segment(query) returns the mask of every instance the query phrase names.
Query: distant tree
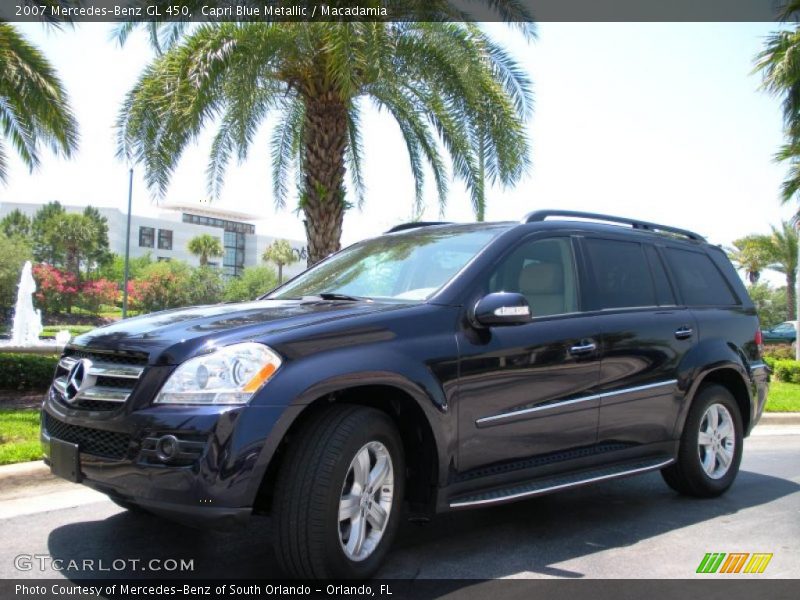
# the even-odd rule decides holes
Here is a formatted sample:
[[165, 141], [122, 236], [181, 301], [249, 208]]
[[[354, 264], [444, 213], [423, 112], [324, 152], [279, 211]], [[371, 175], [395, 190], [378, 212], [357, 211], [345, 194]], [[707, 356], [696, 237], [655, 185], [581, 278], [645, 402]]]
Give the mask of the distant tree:
[[219, 257], [223, 255], [223, 248], [219, 238], [209, 234], [202, 234], [191, 239], [188, 244], [187, 248], [191, 254], [199, 257], [200, 266], [207, 266], [210, 257]]
[[253, 300], [275, 288], [278, 280], [275, 271], [271, 267], [264, 265], [259, 265], [245, 268], [239, 277], [230, 278], [227, 283], [224, 295], [225, 301], [234, 302]]
[[32, 259], [32, 253], [27, 241], [9, 238], [0, 231], [0, 317], [4, 320], [10, 317], [16, 300], [17, 288], [24, 262]]
[[773, 288], [767, 283], [759, 283], [754, 285], [748, 286], [748, 292], [756, 307], [761, 327], [767, 329], [787, 320], [788, 320], [786, 293], [786, 287]]
[[67, 215], [66, 211], [58, 201], [54, 201], [45, 205], [37, 211], [32, 220], [31, 231], [34, 257], [39, 262], [44, 262], [54, 265], [61, 265], [63, 257], [49, 235], [58, 225], [59, 219]]
[[31, 233], [31, 219], [18, 209], [14, 209], [0, 221], [0, 230], [7, 238], [17, 238], [28, 239]]
[[773, 253], [771, 236], [753, 234], [733, 241], [733, 248], [728, 248], [727, 252], [730, 259], [738, 269], [744, 271], [750, 284], [756, 284], [763, 270], [769, 265]]
[[796, 320], [796, 294], [798, 243], [798, 232], [793, 223], [789, 221], [782, 221], [780, 228], [771, 225], [772, 231], [770, 249], [770, 268], [784, 274], [786, 279], [787, 320]]
[[225, 289], [225, 281], [221, 270], [206, 266], [201, 266], [193, 269], [189, 280], [190, 294], [190, 303], [194, 305], [205, 304], [215, 304], [222, 300]]
[[66, 92], [54, 69], [43, 54], [20, 34], [14, 26], [6, 22], [0, 22], [0, 182], [5, 182], [8, 178], [6, 143], [9, 142], [25, 165], [33, 171], [39, 164], [39, 154], [41, 146], [46, 146], [56, 153], [69, 157], [77, 147], [78, 137], [76, 121], [70, 109]]
[[94, 230], [93, 238], [91, 245], [87, 250], [86, 256], [87, 264], [87, 274], [112, 260], [112, 255], [109, 249], [108, 228], [108, 220], [94, 207], [88, 206], [84, 209], [83, 216], [91, 222]]
[[[98, 254], [97, 246], [99, 234], [97, 228], [97, 223], [90, 218], [82, 214], [71, 213], [59, 218], [47, 232], [46, 237], [48, 244], [57, 250], [58, 255], [62, 257], [60, 266], [74, 275], [79, 283], [82, 278], [82, 266], [88, 271], [90, 263], [90, 256]], [[108, 241], [105, 237], [105, 247], [107, 248]]]
[[[105, 278], [115, 282], [121, 286], [124, 279], [124, 258], [123, 256], [112, 253], [109, 261], [100, 267], [98, 274], [101, 278]], [[151, 252], [147, 252], [143, 255], [138, 257], [131, 257], [129, 260], [129, 279], [132, 280], [140, 276], [143, 270], [148, 266], [154, 262]]]
[[135, 310], [142, 312], [150, 312], [189, 305], [191, 301], [190, 281], [191, 277], [191, 267], [185, 262], [173, 260], [156, 262], [143, 269], [140, 277], [129, 283], [129, 297]]
[[272, 262], [278, 267], [278, 285], [282, 284], [282, 271], [284, 266], [294, 263], [298, 260], [296, 255], [288, 240], [275, 240], [265, 251], [262, 256], [262, 260], [266, 262]]

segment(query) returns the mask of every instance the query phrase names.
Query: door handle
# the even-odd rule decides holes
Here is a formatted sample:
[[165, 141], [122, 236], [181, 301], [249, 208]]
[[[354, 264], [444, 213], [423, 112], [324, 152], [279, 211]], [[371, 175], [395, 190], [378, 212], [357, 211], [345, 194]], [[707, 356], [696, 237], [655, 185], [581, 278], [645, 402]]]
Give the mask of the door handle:
[[593, 341], [588, 343], [572, 346], [569, 351], [571, 355], [583, 355], [588, 354], [595, 351], [597, 347]]
[[693, 329], [687, 326], [684, 326], [677, 329], [674, 333], [675, 337], [680, 340], [686, 339], [690, 338], [693, 334]]

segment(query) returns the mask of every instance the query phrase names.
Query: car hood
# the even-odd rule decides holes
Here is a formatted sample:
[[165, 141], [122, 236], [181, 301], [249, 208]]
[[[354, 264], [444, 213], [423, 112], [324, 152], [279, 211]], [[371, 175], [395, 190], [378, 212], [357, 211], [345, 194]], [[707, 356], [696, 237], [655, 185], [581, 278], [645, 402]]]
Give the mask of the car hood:
[[211, 305], [165, 311], [128, 319], [93, 330], [77, 337], [70, 343], [70, 347], [88, 351], [134, 353], [138, 355], [147, 354], [150, 364], [178, 364], [211, 346], [254, 340], [265, 341], [264, 336], [329, 321], [410, 306], [406, 304], [360, 301], [331, 301], [312, 299], [298, 300], [263, 300], [241, 303]]

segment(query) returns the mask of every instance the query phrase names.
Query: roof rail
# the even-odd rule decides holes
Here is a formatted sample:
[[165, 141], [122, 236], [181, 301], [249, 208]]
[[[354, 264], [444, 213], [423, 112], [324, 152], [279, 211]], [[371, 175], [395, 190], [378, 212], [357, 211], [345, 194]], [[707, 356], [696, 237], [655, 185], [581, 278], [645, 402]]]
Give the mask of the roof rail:
[[563, 217], [587, 219], [630, 225], [632, 228], [655, 232], [659, 231], [669, 233], [680, 235], [692, 240], [705, 241], [704, 237], [694, 232], [669, 226], [633, 219], [588, 212], [561, 210], [552, 210], [548, 209], [535, 211], [528, 214], [522, 219], [522, 223], [538, 222], [543, 221], [549, 217]]
[[397, 225], [389, 229], [384, 233], [391, 233], [417, 228], [438, 225], [452, 224], [452, 222], [444, 222], [422, 221], [417, 222], [411, 222]]

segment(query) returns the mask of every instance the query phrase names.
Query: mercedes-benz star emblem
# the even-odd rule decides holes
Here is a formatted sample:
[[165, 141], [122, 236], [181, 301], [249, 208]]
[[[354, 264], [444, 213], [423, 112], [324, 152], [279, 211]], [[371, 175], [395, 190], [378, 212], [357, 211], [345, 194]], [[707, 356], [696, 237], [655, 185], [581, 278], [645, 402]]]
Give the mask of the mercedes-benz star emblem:
[[66, 386], [64, 391], [64, 395], [67, 402], [73, 402], [77, 397], [79, 393], [94, 385], [96, 377], [89, 375], [89, 371], [92, 366], [91, 360], [87, 359], [81, 359], [73, 365], [68, 374]]

